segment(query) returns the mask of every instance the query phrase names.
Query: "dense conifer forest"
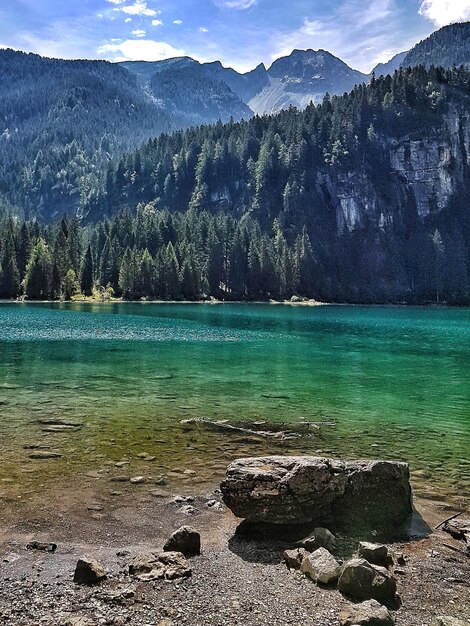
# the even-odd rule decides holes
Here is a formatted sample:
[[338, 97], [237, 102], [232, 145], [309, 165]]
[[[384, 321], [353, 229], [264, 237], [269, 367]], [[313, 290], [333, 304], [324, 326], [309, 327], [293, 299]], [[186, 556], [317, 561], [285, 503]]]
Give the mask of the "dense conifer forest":
[[[401, 176], [391, 175], [390, 146], [406, 137], [416, 142], [448, 142], [448, 117], [458, 120], [459, 146], [465, 156], [465, 112], [470, 94], [470, 74], [462, 68], [445, 69], [418, 67], [376, 79], [340, 97], [327, 97], [319, 107], [311, 105], [301, 112], [291, 109], [276, 116], [255, 117], [246, 122], [211, 125], [159, 136], [125, 157], [109, 163], [96, 178], [96, 187], [82, 203], [88, 219], [66, 218], [54, 224], [42, 224], [34, 219], [23, 222], [5, 210], [0, 229], [0, 297], [68, 298], [79, 292], [87, 295], [101, 291], [130, 298], [198, 299], [211, 296], [221, 299], [284, 299], [296, 295], [331, 301], [368, 302], [467, 302], [469, 298], [470, 220], [465, 186], [470, 182], [467, 161], [447, 163], [454, 171], [455, 187], [444, 201], [431, 187], [424, 214]], [[358, 198], [352, 217], [339, 219], [332, 188], [342, 188], [346, 181]], [[372, 209], [361, 202], [361, 194], [375, 198]], [[35, 167], [40, 180], [44, 169]]]
[[155, 105], [137, 86], [136, 78], [119, 65], [98, 61], [66, 61], [8, 50], [0, 50], [0, 203], [26, 216], [33, 216], [43, 220], [51, 220], [65, 212], [81, 213], [82, 207], [99, 189], [102, 169], [109, 160], [137, 146], [149, 137], [184, 126], [183, 121]]

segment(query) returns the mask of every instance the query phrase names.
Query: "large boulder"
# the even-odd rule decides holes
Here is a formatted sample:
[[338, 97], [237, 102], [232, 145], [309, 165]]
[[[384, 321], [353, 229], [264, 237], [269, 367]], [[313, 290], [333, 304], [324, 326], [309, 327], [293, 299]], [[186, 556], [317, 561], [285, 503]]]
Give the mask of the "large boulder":
[[301, 566], [301, 571], [315, 582], [323, 584], [331, 584], [337, 582], [341, 570], [341, 566], [331, 553], [322, 546], [312, 553], [307, 555], [303, 560]]
[[379, 603], [375, 600], [369, 600], [355, 605], [351, 605], [341, 610], [339, 617], [341, 626], [394, 626], [394, 621], [392, 616], [387, 608]]
[[386, 568], [374, 565], [364, 559], [358, 558], [354, 558], [344, 564], [338, 582], [338, 588], [340, 592], [354, 600], [359, 601], [363, 601], [373, 599], [385, 604], [392, 602], [395, 598], [396, 592], [396, 580]]
[[388, 461], [343, 461], [320, 457], [304, 456], [271, 456], [239, 459], [229, 465], [226, 479], [220, 484], [224, 501], [236, 516], [253, 523], [294, 524], [309, 523], [331, 527], [344, 527], [351, 531], [367, 528], [393, 529], [408, 518], [412, 511], [412, 499], [408, 464]]

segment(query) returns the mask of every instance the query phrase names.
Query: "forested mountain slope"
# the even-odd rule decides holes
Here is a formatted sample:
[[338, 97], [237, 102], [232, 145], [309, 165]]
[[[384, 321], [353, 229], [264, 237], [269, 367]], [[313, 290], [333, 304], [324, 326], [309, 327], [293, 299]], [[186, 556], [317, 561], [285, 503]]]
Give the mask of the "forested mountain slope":
[[108, 288], [129, 298], [198, 298], [210, 295], [226, 299], [288, 298], [295, 294], [331, 301], [368, 302], [469, 302], [470, 220], [467, 191], [470, 184], [470, 74], [463, 69], [446, 70], [419, 66], [358, 86], [347, 96], [328, 98], [318, 107], [311, 105], [302, 112], [290, 110], [274, 116], [197, 128], [158, 137], [108, 168], [104, 189], [88, 208], [90, 225], [80, 228], [77, 220], [46, 226], [5, 218], [0, 227], [0, 296], [9, 297], [22, 293], [31, 298], [69, 296], [79, 289], [88, 294], [96, 287]]
[[441, 29], [433, 33], [427, 38], [419, 43], [407, 54], [402, 63], [403, 67], [420, 65], [424, 65], [428, 67], [432, 65], [445, 67], [449, 67], [463, 65], [470, 66], [470, 22], [452, 24]]
[[[152, 81], [158, 85], [158, 74], [169, 74], [174, 71], [193, 69], [202, 79], [206, 78], [223, 84], [245, 104], [263, 88], [269, 81], [265, 66], [261, 64], [253, 70], [244, 74], [240, 73], [233, 69], [224, 67], [220, 61], [201, 63], [189, 57], [176, 57], [176, 58], [153, 62], [131, 61], [122, 62], [119, 64], [136, 75], [141, 84], [148, 84]], [[174, 85], [181, 84], [177, 78]]]
[[410, 51], [397, 54], [387, 63], [378, 64], [371, 73], [377, 76], [391, 74], [400, 67], [409, 67], [421, 65], [428, 67], [432, 65], [447, 68], [463, 65], [470, 68], [470, 22], [453, 24], [443, 27], [415, 45]]
[[182, 126], [181, 120], [158, 107], [142, 90], [136, 88], [136, 79], [125, 70], [114, 64], [98, 61], [64, 61], [8, 50], [0, 50], [0, 199], [15, 209], [47, 219], [61, 213], [79, 211], [85, 201], [89, 204], [99, 185], [99, 173], [109, 159], [137, 146], [148, 138]]
[[[199, 124], [251, 118], [254, 113], [276, 112], [293, 105], [302, 109], [311, 101], [320, 102], [325, 93], [340, 94], [369, 79], [326, 51], [298, 50], [274, 62], [268, 71], [262, 63], [251, 72], [241, 74], [216, 62], [202, 64], [188, 57], [178, 58], [154, 63], [128, 62], [118, 65], [100, 61], [64, 61], [8, 50], [0, 50], [0, 211], [9, 211], [50, 221], [65, 212], [83, 217], [89, 212], [100, 212], [102, 192], [108, 163], [154, 136]], [[407, 54], [402, 64], [452, 65], [467, 62], [470, 48], [470, 27], [468, 23], [445, 27], [418, 45]], [[400, 61], [400, 56], [377, 71], [388, 71]], [[216, 192], [221, 202], [226, 194], [223, 189]]]
[[170, 210], [205, 209], [212, 211], [223, 209], [239, 215], [250, 213], [269, 225], [278, 216], [295, 226], [304, 219], [315, 220], [317, 211], [327, 210], [337, 232], [364, 225], [368, 220], [377, 225], [401, 220], [405, 205], [421, 219], [445, 209], [452, 195], [467, 182], [470, 126], [468, 117], [469, 93], [469, 74], [461, 69], [447, 70], [416, 67], [373, 80], [370, 85], [360, 85], [347, 95], [328, 98], [319, 106], [310, 105], [303, 111], [290, 110], [271, 117], [257, 117], [245, 122], [202, 127], [159, 137], [116, 163], [107, 175], [106, 190], [97, 201], [98, 211], [112, 212], [123, 207], [133, 209], [140, 203], [153, 202], [157, 207]]

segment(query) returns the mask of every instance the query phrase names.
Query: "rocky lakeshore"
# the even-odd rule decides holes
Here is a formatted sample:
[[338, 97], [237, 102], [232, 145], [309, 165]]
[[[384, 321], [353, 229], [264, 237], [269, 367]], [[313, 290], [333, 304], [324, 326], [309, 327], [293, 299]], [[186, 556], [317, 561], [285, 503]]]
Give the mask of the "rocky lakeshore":
[[[97, 493], [63, 494], [54, 509], [49, 500], [26, 521], [2, 516], [0, 578], [0, 621], [7, 626], [125, 626], [228, 625], [273, 625], [351, 626], [355, 624], [414, 626], [462, 626], [468, 624], [470, 587], [470, 559], [466, 550], [467, 527], [462, 515], [434, 530], [451, 512], [420, 501], [409, 525], [410, 539], [400, 538], [377, 545], [380, 537], [373, 531], [353, 536], [341, 530], [295, 528], [248, 527], [228, 509], [217, 485], [206, 494], [173, 493], [169, 485], [157, 488], [142, 481], [135, 483], [134, 497], [118, 501], [114, 495], [94, 501]], [[229, 467], [227, 482], [233, 476]]]

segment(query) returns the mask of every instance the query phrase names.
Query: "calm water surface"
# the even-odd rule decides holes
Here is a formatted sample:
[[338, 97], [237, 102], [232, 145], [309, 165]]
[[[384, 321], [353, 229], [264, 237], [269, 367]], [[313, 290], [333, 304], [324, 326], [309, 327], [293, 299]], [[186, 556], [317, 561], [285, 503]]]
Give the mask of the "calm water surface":
[[[194, 485], [219, 479], [228, 461], [244, 454], [305, 452], [347, 457], [401, 458], [411, 464], [415, 489], [420, 496], [466, 506], [470, 497], [470, 310], [372, 307], [299, 307], [264, 305], [110, 304], [0, 304], [0, 452], [2, 460], [0, 494], [19, 488], [34, 490], [47, 483], [72, 481], [88, 471], [111, 467], [122, 458], [131, 461], [130, 471], [157, 474], [173, 473], [174, 468], [196, 470], [197, 476], [183, 478]], [[186, 426], [180, 421], [198, 416], [234, 422], [336, 422], [317, 430], [305, 428], [303, 438], [280, 443], [246, 435], [213, 433], [201, 426]], [[80, 431], [49, 433], [44, 421], [57, 419], [82, 424]], [[30, 460], [30, 445], [45, 446], [63, 456], [50, 460]], [[157, 457], [150, 465], [138, 455], [144, 452]]]

